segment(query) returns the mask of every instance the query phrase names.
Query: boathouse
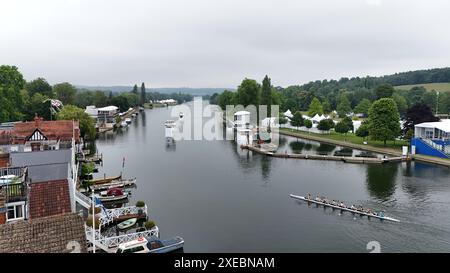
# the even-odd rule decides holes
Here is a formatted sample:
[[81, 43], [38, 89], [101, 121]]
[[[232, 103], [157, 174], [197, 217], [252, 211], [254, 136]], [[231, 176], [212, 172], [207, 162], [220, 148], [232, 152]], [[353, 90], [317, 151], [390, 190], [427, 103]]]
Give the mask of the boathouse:
[[411, 149], [413, 154], [421, 154], [439, 157], [444, 158], [450, 158], [450, 119], [445, 119], [437, 122], [428, 122], [422, 123], [415, 125], [414, 137], [411, 141]]

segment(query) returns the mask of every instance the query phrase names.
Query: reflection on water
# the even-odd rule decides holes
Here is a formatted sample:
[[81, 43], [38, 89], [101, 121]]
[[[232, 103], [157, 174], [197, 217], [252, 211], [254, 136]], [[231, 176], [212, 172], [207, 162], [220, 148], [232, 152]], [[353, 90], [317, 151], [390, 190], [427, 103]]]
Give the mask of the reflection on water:
[[293, 141], [289, 143], [289, 147], [291, 148], [292, 152], [298, 154], [302, 153], [303, 148], [305, 147], [305, 143], [302, 141]]
[[[104, 153], [104, 165], [97, 176], [116, 175], [122, 168], [122, 158], [126, 157], [125, 177], [137, 177], [137, 189], [130, 198], [130, 204], [143, 199], [149, 206], [149, 213], [165, 237], [178, 236], [185, 238], [185, 250], [189, 252], [365, 252], [367, 242], [374, 240], [380, 241], [384, 252], [436, 251], [449, 251], [450, 218], [441, 216], [450, 214], [450, 169], [416, 162], [368, 165], [328, 161], [273, 158], [240, 149], [234, 141], [177, 141], [175, 150], [166, 146], [163, 123], [170, 118], [170, 108], [147, 110], [138, 116], [139, 126], [132, 126], [115, 134], [103, 134], [98, 141], [99, 153]], [[377, 209], [385, 209], [387, 214], [400, 219], [401, 223], [389, 223], [348, 216], [339, 217], [339, 212], [314, 208], [291, 200], [289, 194], [305, 194], [309, 192]], [[342, 147], [289, 137], [281, 136], [279, 152], [316, 154], [321, 153], [333, 155], [335, 151], [351, 153], [355, 156], [364, 155], [363, 151], [342, 149]], [[236, 245], [230, 237], [241, 242]], [[268, 236], [268, 229], [274, 236]]]
[[317, 154], [322, 155], [327, 155], [334, 151], [336, 147], [333, 145], [327, 144], [322, 142], [316, 150]]
[[395, 191], [395, 186], [398, 168], [400, 164], [389, 164], [378, 165], [380, 164], [371, 164], [367, 165], [366, 178], [367, 188], [369, 192], [372, 196], [384, 201], [388, 200], [392, 196]]

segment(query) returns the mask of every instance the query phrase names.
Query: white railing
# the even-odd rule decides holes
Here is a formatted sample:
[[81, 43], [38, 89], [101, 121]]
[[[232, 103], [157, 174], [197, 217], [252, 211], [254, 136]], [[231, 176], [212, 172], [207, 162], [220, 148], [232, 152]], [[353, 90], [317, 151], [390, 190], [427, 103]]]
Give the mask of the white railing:
[[424, 142], [433, 148], [442, 152], [448, 155], [450, 155], [450, 146], [445, 146], [438, 144], [434, 142], [430, 139], [422, 139]]
[[[116, 249], [120, 244], [132, 241], [141, 237], [148, 237], [152, 236], [159, 237], [159, 230], [157, 226], [156, 226], [151, 229], [140, 232], [131, 233], [122, 235], [109, 237], [102, 235], [100, 231], [96, 230], [94, 234], [95, 238], [95, 246], [98, 247], [107, 252], [113, 252], [115, 247]], [[92, 227], [85, 225], [85, 229], [86, 239], [91, 243], [93, 243], [93, 231]]]
[[92, 200], [88, 197], [76, 190], [75, 193], [75, 198], [76, 202], [77, 202], [84, 207], [88, 209], [92, 206]]
[[102, 210], [102, 215], [99, 220], [100, 220], [100, 226], [102, 227], [107, 225], [113, 222], [113, 221], [121, 216], [133, 214], [137, 214], [142, 213], [146, 215], [147, 213], [147, 205], [143, 206], [145, 207], [141, 207], [131, 206], [113, 209], [106, 209]]

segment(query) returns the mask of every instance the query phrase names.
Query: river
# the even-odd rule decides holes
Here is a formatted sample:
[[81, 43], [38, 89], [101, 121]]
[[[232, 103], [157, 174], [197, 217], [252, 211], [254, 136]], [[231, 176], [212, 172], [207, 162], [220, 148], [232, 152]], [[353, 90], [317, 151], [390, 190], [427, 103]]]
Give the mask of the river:
[[[137, 177], [137, 189], [132, 190], [131, 203], [141, 199], [149, 205], [149, 218], [155, 221], [160, 230], [161, 239], [177, 235], [185, 239], [184, 252], [369, 252], [366, 245], [373, 240], [379, 242], [382, 252], [449, 252], [450, 245], [450, 168], [416, 162], [375, 165], [363, 165], [338, 162], [273, 158], [238, 149], [233, 141], [179, 141], [174, 145], [167, 146], [164, 134], [163, 122], [170, 118], [171, 107], [146, 110], [136, 117], [128, 129], [102, 135], [97, 142], [98, 151], [104, 155], [104, 162], [98, 176], [111, 176], [120, 174], [125, 157], [124, 177]], [[377, 209], [384, 209], [387, 215], [399, 219], [400, 223], [387, 222], [334, 211], [288, 198], [291, 193], [301, 195], [309, 193]], [[296, 152], [321, 152], [332, 153], [343, 148], [282, 136], [280, 140], [281, 149]]]

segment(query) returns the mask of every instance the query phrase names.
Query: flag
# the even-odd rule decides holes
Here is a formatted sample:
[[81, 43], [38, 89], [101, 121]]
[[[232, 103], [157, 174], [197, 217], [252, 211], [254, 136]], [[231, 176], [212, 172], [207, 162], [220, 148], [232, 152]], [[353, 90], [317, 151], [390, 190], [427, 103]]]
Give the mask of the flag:
[[105, 214], [107, 214], [106, 208], [104, 206], [101, 201], [101, 200], [96, 197], [94, 197], [95, 203], [96, 206], [100, 206]]

